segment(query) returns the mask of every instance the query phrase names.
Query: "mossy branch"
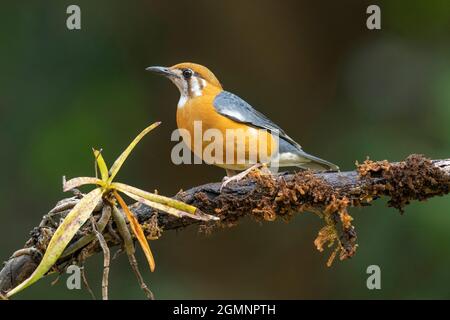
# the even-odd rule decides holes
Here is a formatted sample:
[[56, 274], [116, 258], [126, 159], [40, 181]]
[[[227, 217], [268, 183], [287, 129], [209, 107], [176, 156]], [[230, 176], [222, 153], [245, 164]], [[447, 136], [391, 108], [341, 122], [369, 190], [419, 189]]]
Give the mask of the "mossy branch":
[[[361, 164], [354, 171], [342, 172], [314, 173], [306, 171], [293, 174], [283, 173], [273, 177], [254, 172], [248, 178], [229, 185], [220, 192], [221, 183], [210, 183], [180, 192], [174, 198], [195, 206], [204, 213], [218, 216], [222, 220], [206, 222], [190, 219], [189, 217], [179, 218], [159, 212], [142, 204], [135, 204], [128, 207], [138, 219], [148, 238], [153, 238], [161, 236], [162, 231], [178, 229], [193, 225], [200, 226], [201, 230], [210, 232], [217, 227], [226, 227], [235, 225], [240, 218], [248, 216], [260, 221], [272, 221], [277, 218], [290, 219], [296, 212], [315, 212], [325, 221], [325, 225], [319, 232], [315, 242], [316, 247], [321, 251], [335, 243], [336, 249], [330, 254], [329, 265], [338, 254], [341, 259], [352, 257], [356, 250], [356, 234], [348, 208], [358, 206], [367, 206], [374, 200], [384, 196], [389, 198], [389, 205], [403, 212], [403, 208], [412, 200], [425, 200], [432, 197], [448, 194], [450, 189], [450, 160], [429, 160], [419, 155], [410, 155], [404, 162], [390, 163], [386, 161], [373, 162], [368, 160]], [[18, 251], [7, 261], [0, 273], [0, 291], [5, 292], [23, 281], [34, 271], [47, 247], [48, 242], [59, 223], [60, 219], [52, 219], [47, 215], [40, 224], [31, 231], [31, 238], [25, 243], [25, 248]], [[63, 271], [70, 264], [79, 261], [78, 251], [59, 259], [52, 271]], [[104, 237], [110, 247], [121, 244], [120, 238], [115, 231], [115, 225], [104, 230]], [[100, 243], [90, 244], [88, 256], [101, 251]], [[92, 232], [91, 227], [87, 224], [72, 241], [78, 240], [84, 234]], [[95, 218], [100, 219], [101, 206], [98, 206]], [[68, 209], [59, 215], [67, 214]]]

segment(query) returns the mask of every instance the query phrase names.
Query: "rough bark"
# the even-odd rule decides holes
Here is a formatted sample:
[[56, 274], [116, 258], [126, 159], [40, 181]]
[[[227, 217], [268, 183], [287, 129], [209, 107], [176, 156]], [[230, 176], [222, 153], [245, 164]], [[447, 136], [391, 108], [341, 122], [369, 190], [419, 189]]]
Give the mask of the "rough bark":
[[[200, 225], [202, 230], [211, 231], [216, 227], [233, 226], [241, 217], [250, 216], [258, 220], [272, 221], [277, 218], [289, 219], [297, 212], [309, 211], [318, 214], [325, 222], [325, 227], [320, 231], [315, 243], [320, 252], [328, 242], [335, 242], [337, 246], [330, 258], [329, 264], [340, 251], [340, 259], [350, 258], [356, 251], [356, 233], [351, 223], [352, 219], [347, 210], [348, 207], [369, 205], [372, 200], [385, 196], [389, 198], [389, 205], [403, 212], [403, 208], [412, 200], [422, 201], [431, 197], [448, 194], [450, 187], [450, 160], [429, 160], [419, 155], [410, 155], [404, 162], [390, 163], [386, 161], [373, 162], [368, 160], [360, 164], [355, 171], [314, 173], [307, 171], [280, 174], [274, 177], [255, 172], [248, 177], [236, 183], [231, 183], [220, 192], [221, 183], [211, 183], [199, 186], [180, 192], [174, 197], [195, 206], [205, 213], [219, 216], [221, 221], [205, 223], [187, 218], [180, 219], [160, 213], [142, 204], [134, 204], [130, 206], [131, 211], [137, 216], [148, 236], [160, 236], [162, 231], [178, 229], [193, 225]], [[6, 292], [28, 277], [38, 264], [51, 236], [59, 223], [51, 219], [45, 219], [31, 231], [31, 237], [24, 246], [29, 250], [20, 251], [8, 260], [0, 273], [0, 292]], [[62, 271], [71, 263], [79, 261], [79, 251], [69, 256], [59, 260], [54, 271]], [[115, 225], [103, 232], [109, 247], [122, 243], [114, 231]], [[101, 250], [98, 244], [90, 244], [84, 253], [84, 258]], [[91, 231], [90, 226], [86, 225], [74, 240]], [[62, 218], [69, 211], [61, 213]]]

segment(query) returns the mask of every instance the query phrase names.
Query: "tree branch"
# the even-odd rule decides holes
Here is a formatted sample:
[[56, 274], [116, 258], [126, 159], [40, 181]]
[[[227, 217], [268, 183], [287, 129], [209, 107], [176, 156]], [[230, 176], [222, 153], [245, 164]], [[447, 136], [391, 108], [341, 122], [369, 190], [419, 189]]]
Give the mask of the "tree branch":
[[[252, 172], [248, 178], [229, 185], [220, 192], [221, 183], [211, 183], [195, 187], [186, 191], [179, 192], [174, 198], [193, 205], [205, 213], [215, 215], [222, 219], [218, 222], [203, 222], [187, 218], [180, 219], [156, 211], [142, 204], [133, 204], [129, 208], [137, 217], [148, 237], [159, 237], [162, 231], [178, 229], [193, 225], [199, 225], [202, 231], [211, 232], [215, 227], [234, 226], [241, 217], [250, 216], [257, 220], [273, 221], [277, 218], [289, 219], [297, 212], [309, 211], [318, 214], [325, 223], [314, 243], [320, 252], [329, 244], [336, 244], [336, 248], [332, 253], [328, 262], [329, 266], [338, 253], [341, 260], [353, 256], [357, 247], [355, 230], [351, 223], [352, 219], [347, 210], [348, 207], [363, 206], [369, 205], [372, 200], [385, 196], [389, 198], [388, 205], [398, 209], [402, 212], [404, 207], [412, 200], [422, 201], [431, 197], [448, 194], [450, 187], [450, 160], [429, 160], [419, 155], [410, 155], [404, 162], [390, 163], [386, 161], [374, 162], [368, 160], [357, 166], [356, 171], [316, 173], [302, 171], [294, 174], [282, 173], [276, 176], [263, 175], [259, 172]], [[0, 273], [0, 292], [6, 292], [27, 278], [37, 266], [53, 233], [59, 224], [60, 217], [64, 217], [71, 209], [66, 209], [56, 220], [46, 215], [40, 225], [31, 231], [31, 238], [25, 243], [25, 248], [18, 251], [7, 261]], [[62, 272], [69, 264], [79, 262], [79, 251], [57, 261], [53, 271]], [[122, 244], [113, 227], [104, 232], [104, 237], [110, 247]], [[86, 224], [75, 237], [74, 241], [91, 232], [90, 225]], [[91, 243], [88, 249], [88, 256], [98, 252], [102, 249], [99, 244]], [[100, 206], [94, 214], [97, 220], [101, 212]], [[83, 254], [86, 259], [86, 246]]]

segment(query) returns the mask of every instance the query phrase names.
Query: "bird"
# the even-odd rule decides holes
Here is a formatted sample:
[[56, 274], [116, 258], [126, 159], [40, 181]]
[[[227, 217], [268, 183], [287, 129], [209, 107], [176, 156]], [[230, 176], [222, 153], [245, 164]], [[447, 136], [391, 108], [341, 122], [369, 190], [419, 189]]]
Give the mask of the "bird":
[[[286, 134], [284, 130], [237, 95], [224, 90], [221, 84], [213, 72], [206, 67], [196, 63], [184, 62], [169, 67], [155, 66], [148, 67], [144, 69], [164, 76], [173, 82], [180, 92], [180, 97], [177, 105], [176, 120], [179, 129], [187, 130], [191, 136], [195, 134], [195, 123], [201, 123], [202, 130], [214, 129], [222, 134], [224, 138], [222, 152], [217, 154], [216, 160], [211, 163], [226, 170], [223, 186], [233, 180], [240, 180], [254, 168], [263, 165], [270, 165], [275, 162], [278, 167], [297, 167], [303, 169], [315, 171], [339, 171], [339, 167], [332, 163], [307, 153], [302, 148], [296, 141]], [[201, 141], [201, 148], [196, 148], [192, 139], [186, 142], [190, 150], [201, 159], [209, 141]], [[243, 140], [235, 137], [227, 137], [227, 130], [234, 130], [245, 136]], [[237, 154], [238, 150], [244, 150], [241, 155]], [[254, 149], [249, 146], [260, 146]]]

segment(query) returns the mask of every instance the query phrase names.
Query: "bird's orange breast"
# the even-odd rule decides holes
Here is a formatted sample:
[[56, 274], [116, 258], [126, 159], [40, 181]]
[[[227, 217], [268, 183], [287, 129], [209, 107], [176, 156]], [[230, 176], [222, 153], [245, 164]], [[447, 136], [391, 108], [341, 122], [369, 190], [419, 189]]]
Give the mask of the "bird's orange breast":
[[[177, 122], [178, 128], [187, 130], [190, 134], [190, 141], [185, 141], [189, 147], [195, 154], [206, 162], [228, 169], [239, 170], [243, 170], [255, 163], [267, 162], [272, 156], [277, 147], [276, 141], [269, 132], [234, 121], [231, 119], [218, 113], [214, 107], [213, 103], [216, 96], [220, 91], [212, 89], [204, 90], [202, 95], [188, 99], [184, 105], [177, 108]], [[217, 150], [211, 150], [212, 143], [218, 142], [222, 142], [222, 154]], [[222, 141], [216, 141], [219, 132], [222, 137]], [[211, 153], [213, 156], [213, 162], [207, 159]], [[201, 128], [201, 133], [199, 137], [199, 125]]]

